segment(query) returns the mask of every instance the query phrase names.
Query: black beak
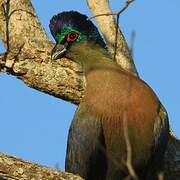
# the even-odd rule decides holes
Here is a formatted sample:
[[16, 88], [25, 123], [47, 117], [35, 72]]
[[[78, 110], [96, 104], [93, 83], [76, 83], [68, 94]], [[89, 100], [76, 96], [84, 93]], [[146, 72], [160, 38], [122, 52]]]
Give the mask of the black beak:
[[56, 60], [62, 57], [63, 57], [64, 53], [65, 55], [66, 50], [67, 50], [65, 45], [60, 44], [56, 44], [54, 48], [52, 50], [51, 54], [51, 58], [54, 60]]

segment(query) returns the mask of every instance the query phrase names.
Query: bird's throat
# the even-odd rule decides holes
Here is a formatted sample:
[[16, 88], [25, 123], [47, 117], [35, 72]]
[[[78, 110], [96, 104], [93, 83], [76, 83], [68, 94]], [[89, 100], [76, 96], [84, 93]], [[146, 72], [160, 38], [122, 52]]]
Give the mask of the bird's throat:
[[68, 51], [67, 56], [67, 58], [69, 58], [81, 65], [84, 73], [86, 74], [90, 71], [96, 66], [99, 64], [104, 63], [104, 61], [108, 61], [110, 60], [110, 56], [106, 49], [103, 48], [97, 44], [89, 42], [80, 42], [82, 43], [78, 43], [70, 48]]

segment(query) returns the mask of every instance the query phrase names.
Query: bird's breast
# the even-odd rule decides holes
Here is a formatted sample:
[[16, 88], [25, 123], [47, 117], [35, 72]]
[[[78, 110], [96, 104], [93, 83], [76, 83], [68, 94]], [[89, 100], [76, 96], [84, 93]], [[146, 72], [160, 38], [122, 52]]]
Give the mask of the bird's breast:
[[133, 77], [134, 76], [129, 76], [118, 71], [98, 70], [99, 71], [94, 71], [90, 73], [87, 77], [87, 88], [86, 88], [84, 100], [90, 109], [97, 114], [109, 117], [120, 117], [124, 111], [126, 109], [131, 117], [134, 118], [133, 116], [146, 116], [146, 114], [154, 114], [156, 111], [158, 100], [156, 96], [152, 90], [143, 82], [137, 78]]
[[[122, 155], [126, 154], [126, 148], [124, 136], [124, 130], [123, 121], [125, 117], [128, 125], [128, 132], [130, 137], [130, 141], [134, 150], [133, 154], [136, 158], [135, 160], [137, 163], [143, 160], [148, 159], [150, 154], [153, 142], [154, 137], [153, 136], [154, 122], [157, 116], [158, 102], [159, 102], [156, 96], [152, 90], [142, 81], [134, 77], [123, 74], [117, 71], [103, 71], [99, 71], [90, 73], [87, 78], [87, 86], [83, 102], [88, 110], [88, 113], [92, 114], [97, 117], [101, 120], [106, 143], [108, 151], [114, 153], [113, 157], [114, 156], [122, 157]], [[144, 157], [140, 154], [142, 153]]]

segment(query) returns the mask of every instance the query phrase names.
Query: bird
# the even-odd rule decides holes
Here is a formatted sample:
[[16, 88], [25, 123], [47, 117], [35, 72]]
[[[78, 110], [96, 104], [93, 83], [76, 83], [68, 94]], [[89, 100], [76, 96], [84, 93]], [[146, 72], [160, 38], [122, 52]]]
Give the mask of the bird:
[[127, 165], [127, 159], [131, 158], [130, 163], [138, 179], [145, 180], [157, 179], [159, 171], [160, 172], [166, 147], [169, 137], [169, 123], [167, 111], [163, 106], [155, 93], [148, 84], [131, 73], [123, 69], [112, 59], [105, 42], [101, 36], [96, 26], [89, 20], [87, 16], [76, 11], [64, 11], [52, 17], [49, 25], [50, 31], [56, 42], [56, 44], [52, 50], [52, 60], [58, 60], [64, 57], [80, 65], [86, 80], [86, 85], [84, 95], [77, 108], [71, 124], [69, 130], [66, 155], [65, 170], [72, 173], [77, 174], [88, 180], [120, 180], [132, 176]]

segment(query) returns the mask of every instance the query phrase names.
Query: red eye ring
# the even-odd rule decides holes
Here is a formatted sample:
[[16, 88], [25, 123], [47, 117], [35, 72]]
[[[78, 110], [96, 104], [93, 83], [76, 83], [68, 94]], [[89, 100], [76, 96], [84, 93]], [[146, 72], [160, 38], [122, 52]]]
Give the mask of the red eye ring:
[[78, 36], [79, 36], [77, 32], [71, 32], [67, 34], [66, 38], [67, 42], [75, 42], [73, 41], [77, 40]]

